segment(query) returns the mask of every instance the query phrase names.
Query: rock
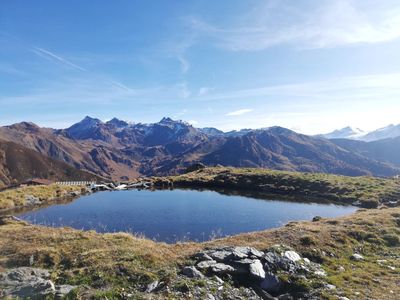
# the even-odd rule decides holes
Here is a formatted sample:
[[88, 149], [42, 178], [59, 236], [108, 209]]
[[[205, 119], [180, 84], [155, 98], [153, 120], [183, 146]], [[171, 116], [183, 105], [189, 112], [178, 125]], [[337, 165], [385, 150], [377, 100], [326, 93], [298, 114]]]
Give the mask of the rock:
[[281, 259], [281, 258], [277, 253], [273, 252], [267, 252], [264, 257], [265, 265], [266, 266], [264, 266], [266, 270], [273, 271], [277, 269], [278, 267], [278, 263]]
[[145, 292], [147, 293], [151, 293], [156, 290], [159, 284], [159, 281], [155, 281], [147, 285]]
[[339, 299], [337, 300], [351, 300], [349, 298], [342, 296], [337, 298]]
[[220, 250], [216, 250], [214, 251], [209, 253], [209, 256], [214, 260], [218, 262], [224, 262], [228, 260], [231, 256], [232, 255], [232, 251]]
[[221, 275], [232, 273], [236, 270], [232, 267], [232, 266], [221, 263], [217, 263], [211, 267], [212, 272], [216, 274]]
[[320, 216], [315, 216], [312, 220], [312, 222], [317, 222], [321, 220], [323, 218]]
[[336, 288], [336, 286], [330, 284], [326, 284], [325, 287], [327, 290], [335, 290]]
[[37, 197], [35, 197], [31, 195], [27, 195], [25, 198], [25, 201], [26, 205], [36, 205], [41, 204], [41, 200]]
[[256, 260], [248, 258], [244, 258], [246, 259], [236, 260], [233, 262], [236, 264], [245, 265], [249, 265], [255, 262]]
[[264, 279], [266, 274], [265, 273], [262, 263], [258, 260], [257, 260], [249, 265], [249, 270], [250, 276], [251, 276], [258, 279]]
[[283, 255], [285, 257], [294, 262], [298, 262], [297, 261], [301, 260], [301, 257], [298, 253], [294, 251], [285, 251]]
[[68, 294], [74, 289], [76, 288], [76, 286], [68, 285], [58, 285], [60, 286], [56, 286], [56, 295], [55, 293], [56, 298], [60, 298], [64, 297]]
[[239, 248], [241, 247], [237, 247], [233, 249], [231, 254], [230, 257], [232, 259], [244, 259], [248, 257], [248, 253], [247, 252], [249, 251], [241, 251], [243, 250]]
[[220, 277], [216, 276], [214, 276], [214, 277], [218, 284], [224, 284], [224, 282]]
[[47, 270], [25, 267], [13, 269], [7, 271], [1, 275], [0, 280], [0, 286], [2, 287], [4, 295], [8, 295], [13, 296], [24, 298], [34, 295], [41, 297], [49, 295], [55, 294], [56, 290], [53, 282], [49, 280], [50, 276], [49, 272]]
[[194, 267], [192, 266], [187, 266], [182, 269], [182, 274], [190, 278], [203, 278], [204, 276], [201, 272]]
[[324, 270], [320, 269], [319, 269], [315, 271], [314, 270], [314, 274], [317, 276], [323, 277], [327, 276], [326, 272]]
[[361, 255], [357, 253], [354, 253], [350, 258], [351, 260], [358, 261], [364, 260], [364, 257]]
[[342, 266], [340, 266], [337, 268], [338, 272], [345, 272], [346, 271], [344, 267]]
[[266, 274], [265, 279], [261, 282], [260, 287], [264, 290], [270, 293], [275, 293], [279, 291], [281, 287], [281, 282], [277, 276], [273, 274]]
[[250, 256], [254, 256], [258, 258], [262, 258], [264, 255], [264, 253], [254, 248], [250, 247], [250, 248], [249, 252]]
[[75, 197], [82, 195], [81, 194], [81, 192], [77, 191], [73, 191], [69, 193], [70, 196]]
[[20, 268], [11, 269], [0, 275], [0, 291], [2, 288], [4, 296], [10, 296], [23, 298], [30, 297], [33, 295], [38, 298], [45, 298], [53, 296], [61, 298], [70, 293], [77, 286], [67, 285], [55, 285], [50, 279], [50, 275], [49, 271], [42, 269], [26, 267], [18, 267]]
[[232, 255], [234, 259], [239, 259], [248, 257], [257, 258], [262, 258], [264, 255], [264, 253], [252, 247], [233, 247], [232, 250]]
[[206, 296], [206, 300], [215, 300], [215, 298], [212, 294], [208, 293]]
[[197, 253], [194, 257], [196, 259], [200, 261], [209, 261], [213, 260], [207, 253], [203, 252], [201, 252]]
[[202, 269], [207, 269], [217, 264], [217, 262], [213, 260], [208, 260], [206, 261], [202, 261], [197, 264], [197, 268]]
[[284, 295], [280, 295], [278, 298], [278, 300], [294, 300], [294, 297], [289, 294], [282, 294]]

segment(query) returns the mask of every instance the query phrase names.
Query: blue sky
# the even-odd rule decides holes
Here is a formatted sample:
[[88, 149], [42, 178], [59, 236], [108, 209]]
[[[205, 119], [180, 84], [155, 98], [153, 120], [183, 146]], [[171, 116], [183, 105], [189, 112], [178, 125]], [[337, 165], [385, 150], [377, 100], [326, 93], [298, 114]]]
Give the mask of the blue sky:
[[396, 0], [315, 0], [181, 1], [91, 1], [44, 1], [1, 0], [0, 6], [0, 126], [21, 121], [32, 121], [40, 125], [60, 128], [68, 126], [88, 115], [105, 120], [115, 117], [135, 122], [155, 122], [165, 116], [188, 121], [198, 127], [213, 126], [224, 130], [265, 127], [279, 125], [309, 134], [325, 132], [349, 125], [370, 130], [400, 121], [400, 2]]

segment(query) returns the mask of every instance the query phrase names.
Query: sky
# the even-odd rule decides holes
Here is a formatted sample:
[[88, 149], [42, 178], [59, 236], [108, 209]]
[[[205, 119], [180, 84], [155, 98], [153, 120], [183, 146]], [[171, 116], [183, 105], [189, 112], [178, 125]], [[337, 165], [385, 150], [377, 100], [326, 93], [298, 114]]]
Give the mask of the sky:
[[166, 116], [187, 121], [197, 127], [214, 127], [224, 130], [281, 126], [306, 134], [324, 133], [350, 125], [367, 131], [400, 122], [400, 0], [245, 0], [212, 1], [208, 0], [169, 1], [157, 0], [118, 1], [70, 0], [61, 1], [43, 0], [30, 1], [18, 0], [0, 0], [0, 126], [23, 121], [32, 121], [42, 126], [65, 128], [89, 115], [105, 121], [114, 117], [133, 122], [153, 123]]

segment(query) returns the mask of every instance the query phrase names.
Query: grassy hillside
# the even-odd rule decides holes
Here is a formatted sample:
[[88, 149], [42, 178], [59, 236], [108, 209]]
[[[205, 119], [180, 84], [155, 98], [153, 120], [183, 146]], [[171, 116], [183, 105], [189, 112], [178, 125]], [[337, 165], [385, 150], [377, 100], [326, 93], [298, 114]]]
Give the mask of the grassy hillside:
[[[0, 269], [31, 265], [51, 269], [54, 282], [72, 284], [80, 286], [73, 297], [105, 299], [120, 299], [129, 295], [134, 299], [190, 299], [194, 289], [204, 287], [204, 281], [184, 279], [178, 275], [180, 267], [188, 262], [191, 255], [202, 249], [234, 245], [253, 246], [262, 251], [275, 244], [283, 244], [291, 246], [304, 256], [321, 263], [328, 275], [326, 279], [329, 283], [334, 284], [341, 293], [350, 299], [395, 299], [400, 292], [399, 278], [400, 258], [400, 208], [392, 208], [377, 210], [364, 210], [349, 216], [336, 219], [323, 219], [317, 222], [292, 222], [283, 228], [235, 236], [200, 244], [192, 243], [170, 245], [154, 242], [123, 233], [111, 234], [99, 234], [92, 231], [86, 232], [65, 228], [52, 228], [30, 225], [8, 219], [3, 219], [0, 226]], [[147, 284], [156, 280], [163, 281], [167, 287], [156, 294], [147, 294], [143, 292]], [[362, 261], [353, 261], [349, 258], [356, 250], [366, 258]], [[337, 299], [335, 290], [321, 295], [321, 299]], [[312, 289], [312, 283], [307, 283], [304, 288]], [[225, 288], [228, 292], [231, 286], [227, 282]]]
[[400, 200], [400, 180], [369, 177], [350, 177], [317, 173], [303, 173], [279, 171], [251, 168], [236, 168], [217, 167], [213, 168], [207, 168], [177, 176], [158, 178], [154, 181], [156, 185], [163, 186], [188, 187], [199, 187], [233, 189], [270, 194], [277, 194], [293, 196], [300, 199], [306, 197], [312, 197], [324, 200], [329, 200], [349, 204], [358, 201], [362, 207], [376, 207], [381, 203]]
[[80, 191], [81, 187], [77, 186], [66, 186], [53, 184], [48, 186], [32, 186], [22, 187], [14, 189], [8, 189], [0, 192], [0, 211], [5, 210], [24, 207], [26, 204], [26, 198], [29, 196], [39, 199], [43, 204], [47, 204], [52, 201], [68, 195], [68, 193], [75, 191]]
[[14, 143], [0, 140], [0, 187], [22, 182], [27, 179], [36, 177], [57, 180], [90, 180], [100, 178], [93, 174], [79, 170], [65, 163], [52, 159], [37, 152]]

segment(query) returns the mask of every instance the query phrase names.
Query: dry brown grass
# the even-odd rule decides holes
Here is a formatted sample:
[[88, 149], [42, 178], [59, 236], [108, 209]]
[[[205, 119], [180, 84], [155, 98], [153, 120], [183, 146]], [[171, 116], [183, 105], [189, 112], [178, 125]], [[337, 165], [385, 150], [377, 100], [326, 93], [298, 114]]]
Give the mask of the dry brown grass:
[[36, 197], [40, 199], [45, 203], [52, 200], [56, 198], [62, 197], [73, 191], [80, 191], [82, 187], [80, 186], [66, 186], [53, 184], [46, 186], [28, 186], [5, 190], [0, 192], [0, 210], [10, 209], [20, 207], [25, 205], [26, 196], [30, 195]]
[[[93, 287], [99, 286], [120, 287], [132, 286], [149, 282], [157, 278], [167, 282], [176, 276], [177, 266], [185, 262], [189, 256], [204, 248], [232, 245], [254, 246], [262, 251], [275, 244], [285, 244], [291, 246], [304, 255], [314, 260], [320, 260], [329, 275], [328, 280], [345, 291], [350, 300], [369, 297], [373, 299], [396, 299], [392, 296], [400, 294], [400, 248], [388, 245], [382, 238], [385, 234], [400, 235], [399, 223], [400, 207], [376, 210], [362, 210], [352, 215], [335, 219], [323, 219], [317, 222], [292, 222], [282, 228], [239, 235], [204, 243], [189, 243], [169, 245], [135, 237], [125, 233], [111, 234], [101, 234], [91, 231], [85, 232], [68, 228], [51, 228], [8, 220], [0, 228], [0, 266], [4, 268], [29, 265], [30, 261], [35, 265], [55, 270], [53, 275], [56, 280], [77, 284], [87, 284]], [[362, 253], [366, 259], [362, 262], [353, 262], [349, 258], [354, 251]], [[384, 259], [388, 262], [381, 266], [376, 262], [380, 259]], [[344, 266], [346, 272], [338, 272], [338, 266]], [[395, 270], [388, 269], [388, 265], [395, 267]], [[361, 294], [355, 296], [355, 291]], [[305, 241], [311, 241], [312, 245]]]

